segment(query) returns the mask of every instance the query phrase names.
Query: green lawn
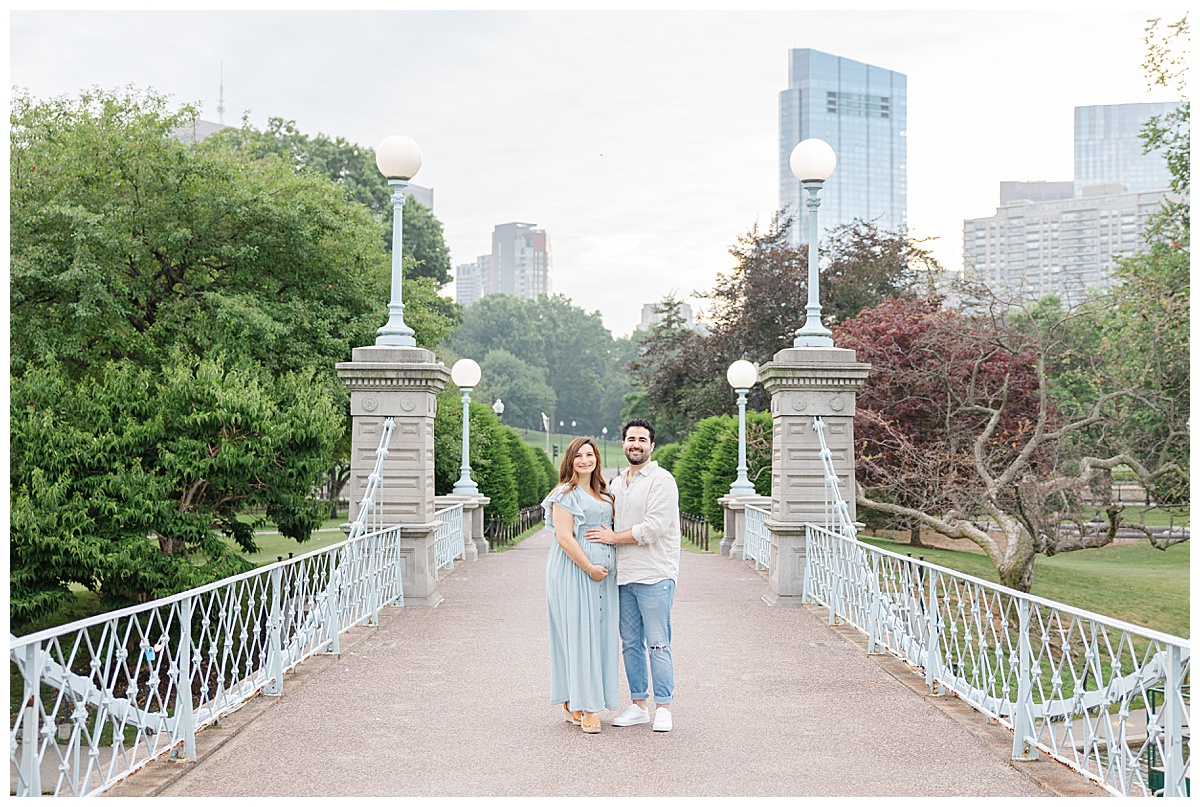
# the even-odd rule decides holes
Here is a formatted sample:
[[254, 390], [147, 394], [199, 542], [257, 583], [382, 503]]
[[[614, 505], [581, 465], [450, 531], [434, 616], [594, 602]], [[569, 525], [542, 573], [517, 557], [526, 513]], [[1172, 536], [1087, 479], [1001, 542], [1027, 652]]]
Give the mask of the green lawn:
[[[1154, 549], [1147, 541], [1036, 558], [1032, 594], [1166, 633], [1186, 638], [1190, 636], [1190, 541], [1175, 545], [1164, 551]], [[983, 553], [922, 548], [916, 549], [882, 536], [859, 535], [863, 542], [897, 553], [923, 557], [926, 561], [994, 582], [998, 579], [989, 560]]]

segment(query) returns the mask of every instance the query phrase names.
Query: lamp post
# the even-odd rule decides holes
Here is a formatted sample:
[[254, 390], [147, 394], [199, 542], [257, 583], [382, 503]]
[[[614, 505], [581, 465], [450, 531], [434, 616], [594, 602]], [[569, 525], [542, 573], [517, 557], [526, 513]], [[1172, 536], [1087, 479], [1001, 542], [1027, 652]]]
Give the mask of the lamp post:
[[821, 308], [819, 301], [818, 239], [819, 235], [818, 222], [819, 194], [824, 182], [831, 176], [836, 165], [836, 155], [827, 142], [815, 138], [809, 138], [798, 143], [791, 153], [789, 163], [792, 172], [809, 194], [806, 203], [809, 213], [808, 278], [808, 297], [805, 323], [795, 334], [794, 347], [833, 347], [832, 333], [821, 323]]
[[561, 419], [558, 424], [559, 425], [558, 442], [559, 450], [561, 453], [562, 445], [562, 432], [564, 425], [564, 423]]
[[376, 345], [415, 346], [414, 331], [403, 321], [402, 258], [404, 191], [410, 180], [420, 168], [422, 161], [420, 149], [413, 139], [400, 135], [393, 135], [383, 140], [376, 149], [376, 164], [393, 191], [392, 201], [394, 213], [391, 286], [391, 298], [388, 306], [389, 320], [377, 333]]
[[505, 407], [501, 399], [498, 397], [491, 407], [493, 412], [497, 415], [498, 418], [501, 418]]
[[607, 436], [608, 430], [606, 426], [602, 428], [602, 456], [604, 464], [607, 468], [606, 450], [607, 446]]
[[453, 494], [478, 494], [478, 485], [471, 479], [469, 459], [469, 415], [470, 393], [480, 380], [481, 372], [479, 365], [471, 359], [461, 359], [452, 366], [451, 377], [453, 381], [462, 391], [463, 416], [462, 421], [462, 453], [461, 476], [452, 489]]
[[730, 487], [729, 495], [752, 495], [756, 492], [753, 484], [748, 480], [746, 456], [746, 397], [749, 390], [756, 383], [758, 375], [756, 367], [747, 360], [737, 360], [730, 365], [727, 372], [727, 380], [737, 393], [739, 414], [738, 429], [738, 458], [737, 477]]

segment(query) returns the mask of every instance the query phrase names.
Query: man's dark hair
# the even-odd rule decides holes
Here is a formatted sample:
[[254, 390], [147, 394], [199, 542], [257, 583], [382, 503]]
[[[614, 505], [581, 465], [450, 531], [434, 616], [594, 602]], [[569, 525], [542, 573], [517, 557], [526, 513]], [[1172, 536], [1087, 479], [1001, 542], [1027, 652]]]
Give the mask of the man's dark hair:
[[632, 427], [638, 427], [647, 429], [649, 433], [650, 443], [655, 443], [655, 431], [653, 426], [647, 420], [641, 419], [634, 419], [624, 424], [622, 428], [622, 440], [624, 440], [628, 429]]

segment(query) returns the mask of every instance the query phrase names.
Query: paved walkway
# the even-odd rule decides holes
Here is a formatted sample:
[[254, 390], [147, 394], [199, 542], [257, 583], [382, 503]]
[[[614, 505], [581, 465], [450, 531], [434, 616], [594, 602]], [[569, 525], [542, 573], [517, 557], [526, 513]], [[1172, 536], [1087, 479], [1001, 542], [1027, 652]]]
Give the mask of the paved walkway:
[[856, 631], [828, 628], [822, 611], [805, 607], [768, 607], [761, 599], [767, 583], [746, 564], [713, 555], [683, 554], [673, 619], [677, 688], [673, 732], [657, 735], [646, 725], [617, 729], [604, 713], [602, 734], [590, 736], [562, 721], [561, 708], [549, 705], [544, 566], [552, 535], [544, 530], [511, 549], [462, 564], [440, 584], [446, 600], [435, 609], [388, 609], [377, 628], [356, 630], [341, 658], [317, 658], [286, 679], [283, 698], [262, 699], [200, 735], [201, 759], [193, 764], [157, 763], [113, 791], [113, 795], [226, 796], [952, 796], [1099, 795], [1080, 777], [1054, 762], [1014, 763], [1008, 759], [1012, 736], [955, 700], [924, 696], [924, 682], [891, 657], [867, 656]]

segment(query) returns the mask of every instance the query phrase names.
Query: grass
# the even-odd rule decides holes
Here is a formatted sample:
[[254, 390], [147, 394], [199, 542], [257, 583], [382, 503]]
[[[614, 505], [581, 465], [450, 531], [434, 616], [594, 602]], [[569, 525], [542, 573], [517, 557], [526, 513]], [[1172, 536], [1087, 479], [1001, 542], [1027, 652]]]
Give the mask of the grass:
[[[1109, 616], [1130, 623], [1184, 638], [1190, 637], [1190, 542], [1178, 543], [1164, 551], [1155, 549], [1143, 540], [1133, 543], [1061, 554], [1053, 557], [1038, 556], [1035, 561], [1033, 595]], [[860, 535], [862, 542], [897, 553], [923, 557], [926, 561], [993, 582], [999, 581], [988, 557], [980, 552], [914, 548], [884, 536]]]
[[538, 532], [544, 528], [544, 523], [538, 523], [524, 532], [518, 535], [511, 543], [494, 547], [489, 545], [489, 553], [501, 553], [509, 550], [516, 546], [525, 539]]
[[681, 548], [693, 554], [718, 554], [720, 544], [723, 538], [723, 532], [718, 528], [710, 524], [709, 529], [709, 547], [707, 551], [700, 544], [694, 543], [685, 537], [681, 538]]

